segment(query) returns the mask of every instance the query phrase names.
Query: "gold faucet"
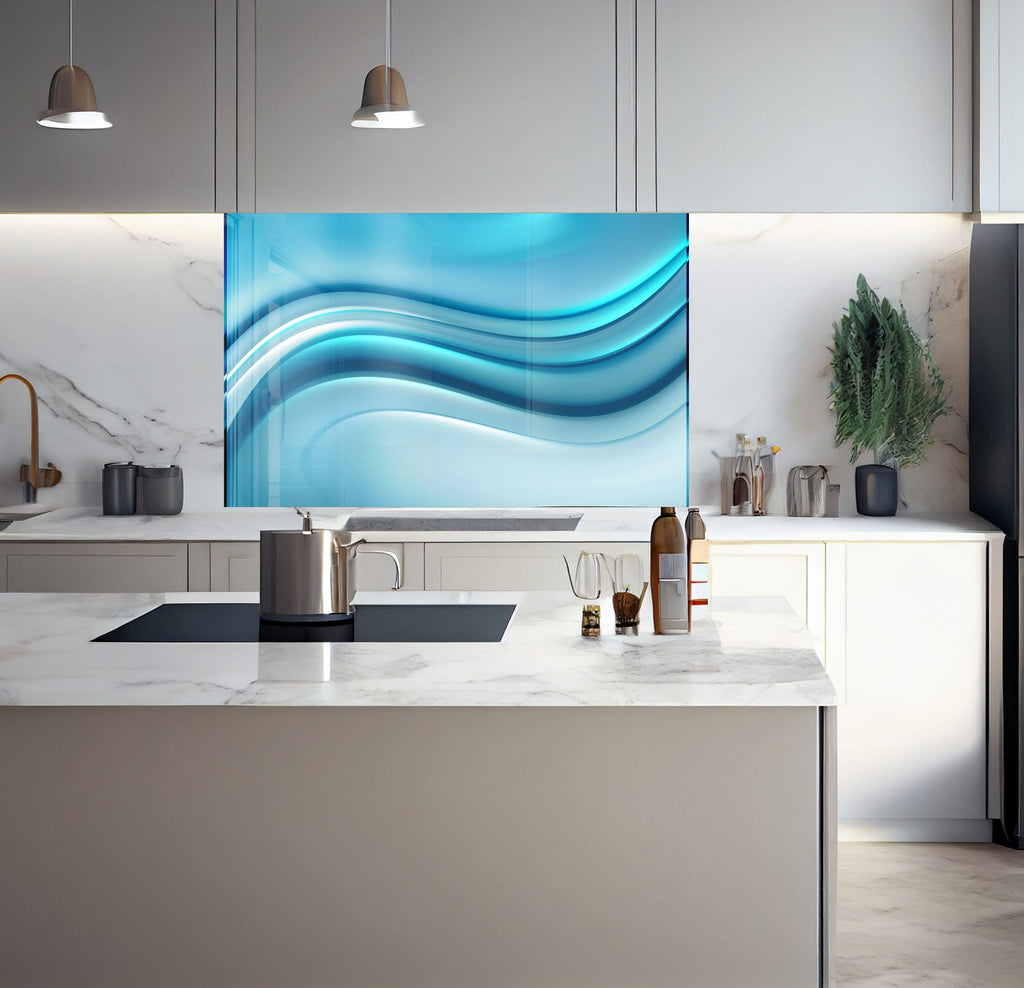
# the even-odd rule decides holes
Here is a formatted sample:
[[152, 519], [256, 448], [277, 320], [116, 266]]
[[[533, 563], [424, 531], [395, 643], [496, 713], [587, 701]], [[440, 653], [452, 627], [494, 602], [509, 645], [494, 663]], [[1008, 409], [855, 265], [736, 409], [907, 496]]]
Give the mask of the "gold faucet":
[[22, 485], [23, 501], [27, 503], [34, 503], [37, 499], [37, 491], [40, 486], [51, 487], [58, 483], [62, 475], [51, 461], [41, 473], [39, 467], [38, 442], [38, 404], [35, 389], [25, 377], [14, 373], [0, 376], [0, 386], [9, 379], [20, 380], [29, 391], [31, 410], [31, 434], [30, 465], [21, 465], [19, 478]]

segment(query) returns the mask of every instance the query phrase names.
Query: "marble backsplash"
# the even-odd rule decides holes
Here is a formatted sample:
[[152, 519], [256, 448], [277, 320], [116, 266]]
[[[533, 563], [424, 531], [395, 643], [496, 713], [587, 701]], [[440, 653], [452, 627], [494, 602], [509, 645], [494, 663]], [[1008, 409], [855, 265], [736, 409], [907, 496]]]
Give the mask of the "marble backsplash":
[[770, 514], [785, 514], [785, 479], [791, 466], [825, 464], [832, 481], [840, 484], [841, 515], [856, 514], [850, 446], [835, 448], [834, 417], [828, 406], [832, 329], [855, 292], [856, 275], [861, 272], [879, 295], [904, 302], [912, 326], [921, 336], [933, 335], [933, 352], [948, 383], [955, 413], [939, 421], [926, 464], [903, 469], [900, 490], [910, 511], [966, 511], [968, 506], [966, 413], [968, 349], [967, 269], [971, 224], [959, 214], [882, 214], [716, 215], [691, 216], [690, 417], [690, 502], [718, 506], [720, 498], [720, 473], [716, 455], [732, 455], [736, 432], [765, 436], [783, 449], [777, 459], [777, 479], [768, 504]]
[[[690, 502], [718, 505], [718, 454], [729, 455], [736, 432], [766, 435], [783, 450], [779, 457], [780, 480], [768, 504], [772, 514], [784, 514], [784, 476], [792, 465], [823, 462], [841, 485], [843, 514], [853, 514], [853, 470], [848, 449], [835, 449], [828, 402], [830, 324], [841, 315], [861, 271], [878, 293], [903, 300], [915, 330], [933, 336], [936, 359], [948, 382], [955, 413], [940, 421], [927, 463], [903, 471], [903, 496], [912, 510], [967, 510], [966, 424], [968, 339], [967, 264], [970, 224], [959, 215], [696, 215], [691, 216], [690, 411]], [[40, 394], [40, 461], [52, 460], [65, 474], [60, 486], [40, 492], [40, 501], [63, 505], [99, 505], [101, 464], [114, 460], [181, 464], [185, 474], [185, 511], [213, 510], [223, 505], [223, 217], [212, 215], [0, 215], [0, 283], [6, 311], [0, 338], [0, 374], [15, 371], [31, 379]], [[24, 389], [11, 382], [0, 389], [0, 505], [18, 501], [17, 465], [28, 458], [28, 405]]]
[[[99, 505], [102, 463], [119, 460], [182, 465], [185, 483], [185, 510], [207, 510], [223, 503], [223, 425], [221, 400], [223, 352], [223, 218], [218, 215], [0, 215], [0, 280], [5, 312], [0, 338], [0, 372], [14, 371], [30, 379], [39, 393], [40, 462], [53, 461], [65, 474], [59, 486], [40, 491], [40, 501], [64, 505]], [[13, 381], [0, 388], [0, 505], [18, 501], [17, 464], [27, 462], [29, 449], [28, 404], [25, 388]]]

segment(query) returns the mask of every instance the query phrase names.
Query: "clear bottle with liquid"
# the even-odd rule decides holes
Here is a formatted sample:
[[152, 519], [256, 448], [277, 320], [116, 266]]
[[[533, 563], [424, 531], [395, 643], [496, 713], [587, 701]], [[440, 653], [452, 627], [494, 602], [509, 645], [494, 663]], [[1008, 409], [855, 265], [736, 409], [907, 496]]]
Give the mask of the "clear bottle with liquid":
[[654, 520], [651, 531], [651, 563], [650, 586], [652, 597], [655, 634], [682, 634], [688, 631], [688, 578], [685, 532], [674, 507], [662, 507], [660, 516]]
[[753, 489], [753, 508], [752, 513], [757, 516], [766, 516], [766, 501], [772, 457], [770, 448], [767, 444], [767, 438], [759, 435], [753, 454], [752, 463]]
[[753, 515], [754, 480], [753, 459], [753, 448], [749, 436], [742, 434], [737, 434], [737, 441], [734, 461], [730, 515]]

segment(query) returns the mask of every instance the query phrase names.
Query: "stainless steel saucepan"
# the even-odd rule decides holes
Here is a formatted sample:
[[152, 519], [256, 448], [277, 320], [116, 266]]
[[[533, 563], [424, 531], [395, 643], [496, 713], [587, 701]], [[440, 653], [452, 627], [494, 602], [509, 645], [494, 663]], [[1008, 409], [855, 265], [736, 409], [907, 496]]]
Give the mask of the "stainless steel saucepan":
[[402, 583], [401, 564], [395, 552], [383, 549], [369, 549], [357, 554], [356, 549], [365, 539], [350, 541], [350, 533], [330, 529], [313, 529], [309, 512], [296, 509], [303, 518], [302, 530], [260, 531], [260, 618], [283, 620], [332, 615], [346, 615], [352, 612], [351, 600], [356, 590], [355, 569], [357, 556], [368, 552], [387, 555], [394, 561], [396, 574], [393, 589], [399, 589]]

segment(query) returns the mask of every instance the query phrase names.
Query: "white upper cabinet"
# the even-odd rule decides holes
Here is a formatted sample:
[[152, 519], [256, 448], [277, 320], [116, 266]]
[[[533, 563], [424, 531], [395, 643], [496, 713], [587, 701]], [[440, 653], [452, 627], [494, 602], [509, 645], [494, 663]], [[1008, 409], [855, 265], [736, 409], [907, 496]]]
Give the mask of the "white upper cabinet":
[[[383, 131], [350, 127], [351, 114], [359, 106], [365, 73], [384, 60], [384, 0], [258, 0], [246, 10], [244, 2], [239, 9], [239, 146], [238, 209], [268, 211], [607, 211], [615, 210], [616, 106], [615, 0], [392, 0], [392, 65], [403, 74], [411, 104], [426, 122], [420, 129]], [[254, 76], [254, 106], [241, 94]]]
[[969, 0], [868, 0], [843, 3], [818, 0], [778, 0], [774, 2], [673, 0], [656, 4], [656, 207], [662, 211], [969, 211], [972, 207], [971, 150], [971, 6]]
[[0, 34], [0, 64], [3, 68], [0, 104], [3, 149], [0, 153], [0, 211], [211, 211], [214, 207], [214, 94], [215, 0], [176, 0], [172, 3], [143, 3], [138, 0], [80, 0], [74, 6], [74, 60], [92, 77], [99, 107], [114, 122], [111, 129], [90, 132], [40, 128], [35, 119], [46, 106], [51, 75], [68, 61], [68, 0], [3, 0]]
[[[56, 131], [37, 126], [52, 73], [68, 59], [68, 0], [0, 0], [0, 211], [615, 211], [968, 211], [972, 209], [972, 0], [777, 0], [771, 3], [727, 0], [392, 0], [393, 59], [426, 126], [403, 132], [351, 128], [367, 71], [384, 61], [384, 0], [78, 0], [75, 5], [74, 60], [92, 75], [100, 105], [115, 125], [105, 131]], [[978, 209], [1024, 211], [1024, 8], [1017, 0], [978, 0]]]
[[977, 210], [982, 213], [1007, 212], [1024, 213], [1024, 62], [1020, 55], [1024, 48], [1024, 5], [1017, 0], [977, 0], [977, 107], [978, 119], [975, 167], [978, 175]]

